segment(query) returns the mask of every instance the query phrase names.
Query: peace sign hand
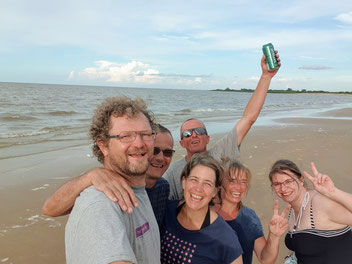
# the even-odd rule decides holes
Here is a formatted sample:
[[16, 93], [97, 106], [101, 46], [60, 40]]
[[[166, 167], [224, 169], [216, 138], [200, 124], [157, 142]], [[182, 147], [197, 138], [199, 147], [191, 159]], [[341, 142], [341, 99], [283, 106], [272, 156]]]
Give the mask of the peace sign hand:
[[309, 174], [305, 171], [304, 172], [305, 177], [309, 179], [313, 184], [314, 187], [316, 191], [323, 195], [328, 196], [333, 193], [336, 189], [334, 184], [330, 177], [321, 173], [319, 173], [315, 166], [313, 162], [311, 162], [311, 166], [314, 177]]
[[276, 200], [274, 204], [273, 211], [273, 215], [269, 223], [269, 231], [271, 234], [272, 235], [279, 238], [281, 235], [285, 233], [288, 227], [288, 221], [285, 217], [291, 207], [292, 206], [288, 205], [286, 207], [280, 215], [279, 216], [278, 207], [278, 200]]

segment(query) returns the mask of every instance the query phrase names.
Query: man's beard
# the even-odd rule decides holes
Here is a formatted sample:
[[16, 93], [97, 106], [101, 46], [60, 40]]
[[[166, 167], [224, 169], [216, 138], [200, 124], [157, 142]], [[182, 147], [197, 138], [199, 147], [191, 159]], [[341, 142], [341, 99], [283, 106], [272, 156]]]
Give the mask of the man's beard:
[[[144, 176], [147, 171], [149, 166], [149, 162], [148, 160], [144, 160], [141, 162], [132, 164], [128, 159], [128, 154], [125, 159], [121, 157], [120, 156], [115, 158], [110, 161], [112, 166], [119, 172], [129, 177], [140, 177]], [[139, 152], [144, 151], [145, 151], [144, 147], [143, 149], [139, 150]], [[134, 151], [138, 152], [138, 150]], [[148, 153], [144, 154], [147, 155]]]

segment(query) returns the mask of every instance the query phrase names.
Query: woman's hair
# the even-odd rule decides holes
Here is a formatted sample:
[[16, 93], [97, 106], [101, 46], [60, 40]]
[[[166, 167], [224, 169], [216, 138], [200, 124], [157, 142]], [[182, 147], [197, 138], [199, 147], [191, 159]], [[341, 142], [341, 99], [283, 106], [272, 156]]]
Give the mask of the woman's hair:
[[[215, 187], [217, 188], [221, 186], [222, 184], [224, 171], [221, 165], [217, 160], [205, 153], [198, 153], [193, 155], [184, 168], [181, 175], [181, 182], [183, 178], [187, 179], [190, 175], [191, 170], [195, 167], [199, 165], [205, 166], [212, 169], [215, 173]], [[209, 205], [214, 205], [213, 201], [210, 201]]]
[[154, 120], [154, 116], [152, 112], [148, 110], [145, 102], [140, 98], [133, 99], [123, 96], [121, 97], [114, 97], [108, 98], [104, 101], [96, 108], [92, 121], [90, 131], [90, 135], [94, 143], [93, 148], [93, 154], [97, 157], [99, 162], [104, 163], [104, 156], [97, 144], [98, 141], [102, 141], [106, 144], [108, 140], [109, 131], [111, 127], [111, 116], [115, 117], [119, 117], [126, 116], [129, 118], [136, 118], [141, 112], [148, 120], [152, 130], [155, 131], [156, 127]]
[[[269, 176], [270, 181], [272, 184], [272, 179], [273, 175], [277, 173], [284, 174], [296, 180], [301, 178], [302, 176], [302, 174], [297, 165], [293, 162], [289, 160], [281, 159], [283, 160], [279, 160], [274, 163], [270, 171]], [[305, 188], [306, 187], [306, 183], [304, 183]], [[294, 178], [292, 175], [292, 174], [295, 176]]]
[[[247, 180], [246, 187], [247, 185], [247, 192], [249, 191], [251, 178], [252, 177], [251, 172], [248, 167], [247, 167], [239, 161], [234, 159], [226, 158], [222, 157], [222, 165], [224, 169], [224, 179], [230, 181], [234, 179], [236, 180], [240, 180], [245, 176]], [[239, 208], [243, 207], [242, 206], [242, 200], [239, 204]], [[225, 181], [222, 183], [226, 183]]]

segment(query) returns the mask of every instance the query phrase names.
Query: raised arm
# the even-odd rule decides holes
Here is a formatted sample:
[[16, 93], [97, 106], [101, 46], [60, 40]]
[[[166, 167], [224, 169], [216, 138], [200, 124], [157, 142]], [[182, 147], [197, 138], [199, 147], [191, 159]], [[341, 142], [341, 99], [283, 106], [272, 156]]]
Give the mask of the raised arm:
[[331, 221], [341, 224], [352, 225], [352, 194], [343, 191], [337, 188], [329, 176], [321, 173], [318, 171], [313, 162], [311, 164], [312, 171], [314, 176], [312, 176], [308, 173], [304, 172], [305, 177], [309, 179], [312, 183], [316, 191], [326, 198], [324, 202], [324, 207], [328, 212], [329, 217]]
[[122, 177], [107, 169], [103, 168], [96, 168], [68, 182], [61, 187], [50, 197], [46, 200], [43, 206], [42, 211], [43, 214], [54, 217], [64, 215], [70, 213], [76, 199], [84, 189], [92, 185], [98, 190], [104, 192], [110, 200], [117, 202], [123, 211], [132, 212], [132, 203], [136, 208], [138, 205], [135, 195], [130, 187]]
[[288, 227], [287, 219], [285, 217], [288, 212], [290, 208], [289, 204], [279, 216], [278, 209], [278, 200], [276, 200], [274, 204], [274, 211], [273, 215], [269, 224], [269, 233], [267, 241], [265, 237], [261, 237], [256, 240], [254, 246], [254, 250], [258, 259], [260, 263], [265, 264], [275, 264], [278, 256], [279, 248], [280, 237], [285, 233]]
[[[258, 117], [264, 103], [266, 96], [268, 90], [271, 82], [271, 80], [278, 71], [279, 70], [272, 71], [268, 71], [267, 65], [265, 61], [265, 57], [263, 54], [261, 61], [262, 74], [259, 81], [257, 86], [248, 103], [245, 109], [242, 117], [236, 125], [237, 139], [237, 143], [239, 147], [243, 140], [250, 129]], [[281, 67], [281, 63], [277, 51], [275, 51], [278, 62]]]

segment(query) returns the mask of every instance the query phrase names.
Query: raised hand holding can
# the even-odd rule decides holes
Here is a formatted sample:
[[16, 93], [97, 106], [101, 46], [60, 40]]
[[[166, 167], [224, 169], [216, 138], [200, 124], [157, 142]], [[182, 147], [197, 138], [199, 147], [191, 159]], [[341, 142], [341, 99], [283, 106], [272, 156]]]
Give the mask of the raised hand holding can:
[[268, 70], [270, 71], [274, 71], [278, 69], [280, 67], [277, 60], [275, 53], [274, 47], [272, 43], [264, 44], [262, 49], [264, 54], [266, 58], [266, 61], [268, 66]]

